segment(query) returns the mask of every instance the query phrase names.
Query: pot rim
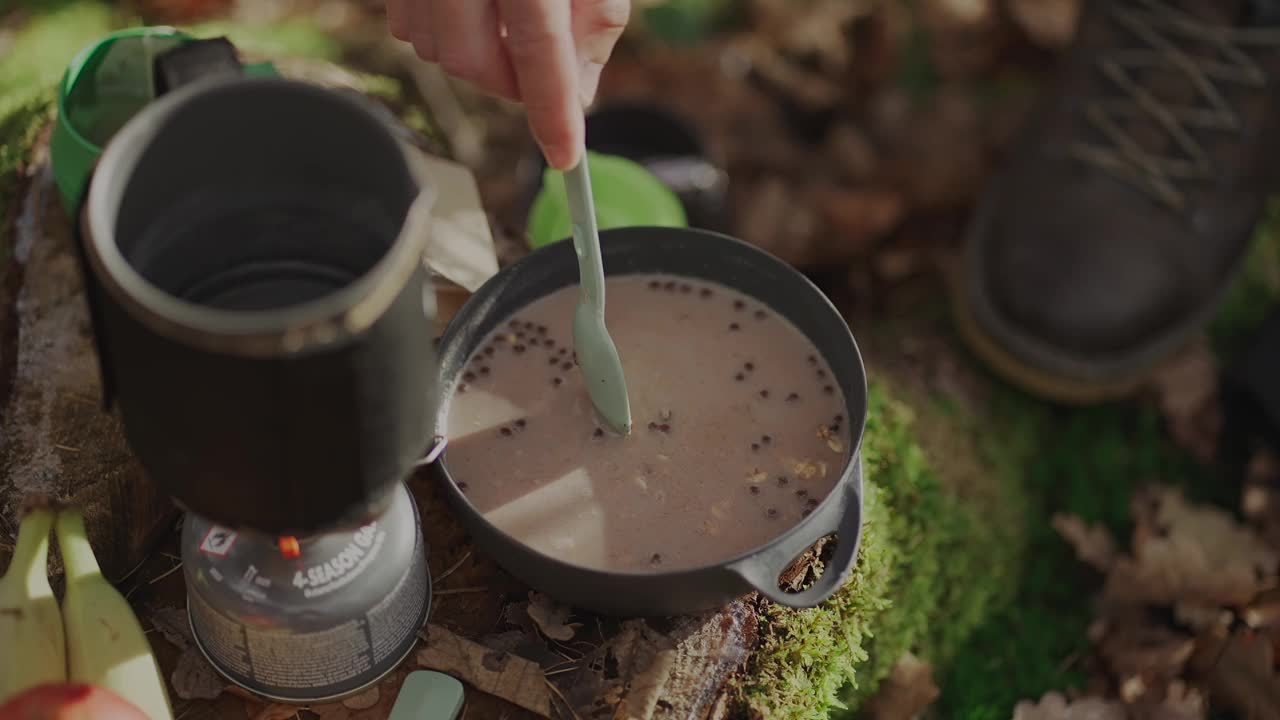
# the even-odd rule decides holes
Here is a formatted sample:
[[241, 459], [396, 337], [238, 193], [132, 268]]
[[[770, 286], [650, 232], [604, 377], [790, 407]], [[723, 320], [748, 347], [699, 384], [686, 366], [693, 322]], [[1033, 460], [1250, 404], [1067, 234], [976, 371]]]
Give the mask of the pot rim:
[[[341, 344], [364, 331], [389, 307], [423, 259], [435, 193], [426, 180], [423, 166], [383, 119], [352, 98], [308, 83], [272, 77], [235, 77], [211, 79], [180, 88], [155, 100], [117, 132], [104, 151], [88, 189], [81, 217], [84, 252], [96, 277], [113, 299], [152, 331], [174, 337], [194, 347], [241, 356], [270, 356], [288, 354], [316, 345], [330, 347]], [[116, 226], [121, 202], [136, 167], [165, 122], [198, 97], [252, 93], [269, 89], [329, 103], [337, 110], [359, 116], [372, 134], [384, 134], [387, 150], [395, 149], [403, 160], [402, 170], [418, 187], [400, 229], [377, 262], [358, 277], [333, 293], [299, 304], [267, 310], [237, 311], [214, 308], [184, 300], [163, 290], [142, 276], [124, 256], [116, 241]]]
[[[728, 558], [693, 567], [670, 570], [610, 570], [570, 563], [547, 554], [511, 535], [487, 519], [458, 487], [446, 464], [447, 448], [433, 464], [445, 479], [448, 492], [465, 503], [469, 511], [492, 530], [516, 545], [561, 568], [604, 576], [632, 579], [657, 578], [676, 578], [698, 575], [717, 570], [732, 570], [758, 557], [796, 535], [822, 514], [829, 504], [843, 501], [842, 487], [857, 478], [862, 460], [861, 449], [867, 418], [867, 377], [865, 364], [856, 340], [845, 324], [846, 336], [858, 361], [855, 387], [861, 390], [861, 406], [856, 425], [850, 422], [850, 451], [835, 484], [811, 514], [760, 545]], [[631, 226], [600, 231], [600, 240], [603, 246], [613, 237], [637, 233], [676, 233], [697, 237], [696, 242], [720, 242], [756, 254], [761, 262], [784, 274], [791, 274], [823, 301], [832, 314], [844, 323], [843, 318], [827, 296], [806, 276], [773, 255], [749, 243], [725, 234], [703, 229], [648, 226]], [[523, 258], [501, 270], [472, 295], [455, 315], [442, 335], [439, 350], [443, 350], [456, 340], [458, 322], [475, 304], [492, 303], [491, 299], [480, 297], [484, 290], [515, 275], [536, 255], [552, 252], [563, 243], [554, 243], [532, 251]], [[458, 377], [443, 377], [444, 364], [437, 363], [438, 401], [435, 422], [435, 435], [447, 438], [448, 410], [456, 389]], [[845, 507], [842, 513], [861, 512], [864, 495], [858, 488], [855, 508]], [[837, 531], [834, 527], [815, 538], [814, 542]], [[846, 395], [843, 400], [847, 406], [859, 404]], [[480, 315], [488, 308], [471, 311]], [[543, 296], [561, 288], [557, 287], [548, 290]], [[861, 538], [851, 538], [849, 542], [859, 542]]]

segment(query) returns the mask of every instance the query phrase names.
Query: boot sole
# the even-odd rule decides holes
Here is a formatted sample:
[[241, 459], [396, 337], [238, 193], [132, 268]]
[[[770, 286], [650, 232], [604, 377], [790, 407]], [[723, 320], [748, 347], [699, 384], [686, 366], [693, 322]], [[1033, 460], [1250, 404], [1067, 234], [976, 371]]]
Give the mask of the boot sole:
[[998, 376], [1031, 394], [1063, 405], [1084, 406], [1129, 398], [1136, 394], [1144, 387], [1151, 372], [1159, 363], [1134, 373], [1106, 380], [1084, 381], [1055, 374], [1034, 366], [1005, 349], [1003, 344], [980, 323], [972, 308], [971, 293], [959, 260], [952, 258], [943, 265], [942, 272], [951, 299], [952, 315], [962, 339], [972, 352]]

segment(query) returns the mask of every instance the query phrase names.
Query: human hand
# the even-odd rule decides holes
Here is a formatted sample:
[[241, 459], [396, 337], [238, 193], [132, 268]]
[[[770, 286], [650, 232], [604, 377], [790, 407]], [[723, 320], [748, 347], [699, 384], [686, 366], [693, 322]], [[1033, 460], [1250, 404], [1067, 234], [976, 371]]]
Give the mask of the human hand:
[[485, 92], [525, 104], [531, 128], [550, 165], [563, 171], [577, 164], [584, 137], [583, 108], [594, 98], [602, 70], [625, 27], [630, 13], [630, 0], [387, 0], [388, 23], [393, 37], [412, 43], [419, 58], [440, 64], [450, 75], [469, 81]]

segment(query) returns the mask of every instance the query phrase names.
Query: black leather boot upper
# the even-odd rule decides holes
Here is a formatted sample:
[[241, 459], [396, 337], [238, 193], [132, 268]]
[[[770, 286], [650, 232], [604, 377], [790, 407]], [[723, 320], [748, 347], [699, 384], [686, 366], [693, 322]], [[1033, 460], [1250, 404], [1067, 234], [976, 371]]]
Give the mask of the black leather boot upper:
[[1082, 380], [1100, 379], [1148, 367], [1208, 320], [1246, 250], [1280, 162], [1276, 81], [1280, 71], [1280, 17], [1272, 2], [1105, 0], [1088, 4], [1075, 45], [1064, 58], [1056, 81], [1007, 162], [985, 193], [973, 225], [966, 270], [977, 321], [1005, 349], [1038, 369]]

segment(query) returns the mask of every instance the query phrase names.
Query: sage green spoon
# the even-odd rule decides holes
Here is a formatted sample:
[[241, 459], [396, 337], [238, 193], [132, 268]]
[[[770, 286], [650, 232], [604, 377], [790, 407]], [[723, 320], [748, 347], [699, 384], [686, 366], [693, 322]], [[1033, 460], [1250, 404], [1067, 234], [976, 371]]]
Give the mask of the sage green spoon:
[[623, 369], [614, 343], [605, 326], [605, 281], [587, 158], [584, 148], [580, 162], [564, 176], [573, 228], [573, 240], [579, 266], [581, 291], [573, 320], [573, 334], [578, 363], [597, 414], [608, 430], [618, 435], [629, 435], [632, 424], [630, 406]]

